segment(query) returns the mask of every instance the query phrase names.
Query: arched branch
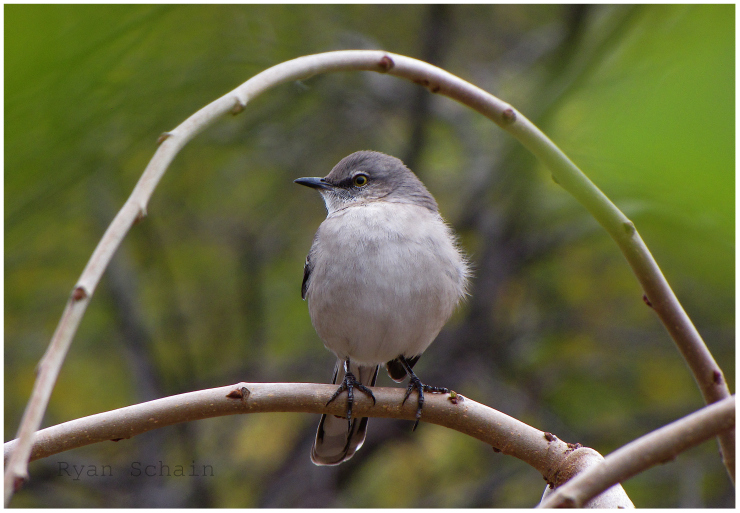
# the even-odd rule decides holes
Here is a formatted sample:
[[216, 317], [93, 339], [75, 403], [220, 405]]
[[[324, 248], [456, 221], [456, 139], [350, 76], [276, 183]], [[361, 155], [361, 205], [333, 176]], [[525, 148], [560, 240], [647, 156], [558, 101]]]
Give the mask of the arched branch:
[[[363, 70], [385, 73], [410, 80], [436, 93], [447, 96], [481, 113], [513, 135], [550, 169], [556, 181], [582, 203], [618, 244], [641, 284], [648, 304], [655, 310], [686, 360], [707, 403], [729, 397], [730, 393], [721, 371], [671, 289], [631, 221], [531, 122], [509, 105], [479, 88], [439, 68], [411, 58], [382, 51], [354, 50], [331, 52], [302, 57], [279, 64], [260, 73], [232, 91], [199, 110], [178, 126], [160, 137], [160, 145], [128, 199], [105, 232], [73, 290], [47, 350], [38, 366], [38, 375], [18, 431], [18, 446], [6, 465], [4, 480], [6, 506], [16, 488], [28, 477], [27, 466], [35, 432], [39, 428], [61, 366], [84, 313], [105, 269], [131, 226], [146, 216], [146, 208], [151, 195], [171, 162], [182, 147], [216, 119], [227, 112], [240, 113], [251, 100], [274, 86], [287, 82], [305, 79], [320, 73], [339, 71]], [[726, 467], [734, 481], [734, 431], [720, 435], [720, 444]]]
[[[346, 402], [341, 399], [325, 404], [336, 389], [335, 385], [300, 383], [238, 383], [234, 385], [179, 394], [77, 419], [44, 429], [36, 433], [30, 457], [31, 461], [79, 447], [105, 441], [126, 439], [148, 431], [179, 423], [220, 416], [251, 413], [283, 412], [326, 413], [341, 416], [346, 415]], [[426, 394], [422, 421], [441, 425], [471, 436], [493, 447], [495, 451], [520, 458], [542, 473], [545, 478], [552, 480], [557, 469], [557, 456], [572, 451], [569, 444], [509, 416], [458, 394], [452, 399], [450, 394]], [[407, 401], [403, 404], [405, 389], [374, 387], [375, 404], [365, 395], [356, 395], [353, 413], [357, 416], [378, 417], [415, 420], [416, 401]], [[4, 450], [6, 460], [18, 448], [18, 439], [5, 443]]]
[[[674, 458], [681, 452], [733, 427], [735, 423], [735, 401], [733, 397], [706, 407], [630, 443], [604, 458], [592, 449], [564, 442], [552, 434], [543, 432], [505, 414], [462, 396], [428, 394], [421, 420], [459, 431], [492, 446], [494, 451], [513, 456], [534, 467], [555, 490], [545, 494], [540, 507], [566, 506], [633, 507], [621, 486], [613, 486], [646, 469]], [[336, 388], [332, 385], [297, 383], [238, 383], [233, 385], [172, 396], [85, 417], [47, 428], [36, 433], [30, 460], [35, 460], [94, 443], [123, 440], [153, 430], [179, 423], [227, 415], [275, 412], [296, 412], [343, 415], [347, 406], [340, 400], [325, 404]], [[354, 411], [357, 416], [366, 416], [414, 420], [416, 408], [414, 401], [403, 402], [405, 390], [398, 388], [373, 388], [376, 404], [364, 395], [357, 397]], [[18, 440], [4, 443], [5, 460], [17, 449]]]
[[[180, 394], [85, 417], [47, 428], [36, 433], [30, 457], [31, 461], [83, 446], [106, 441], [119, 441], [153, 430], [179, 423], [220, 416], [251, 413], [284, 412], [326, 413], [341, 416], [346, 413], [346, 402], [338, 400], [326, 405], [337, 386], [302, 383], [239, 383], [234, 385]], [[505, 414], [457, 394], [427, 394], [425, 399], [422, 421], [450, 428], [473, 437], [491, 446], [494, 451], [513, 456], [524, 461], [541, 473], [547, 482], [554, 483], [562, 472], [561, 467], [571, 460], [575, 446], [523, 423]], [[416, 402], [404, 400], [405, 390], [398, 388], [374, 388], [375, 404], [364, 394], [355, 398], [354, 415], [415, 420]], [[631, 502], [620, 486], [615, 494], [609, 495], [610, 507], [632, 507]], [[3, 444], [6, 461], [18, 447], [18, 439]]]

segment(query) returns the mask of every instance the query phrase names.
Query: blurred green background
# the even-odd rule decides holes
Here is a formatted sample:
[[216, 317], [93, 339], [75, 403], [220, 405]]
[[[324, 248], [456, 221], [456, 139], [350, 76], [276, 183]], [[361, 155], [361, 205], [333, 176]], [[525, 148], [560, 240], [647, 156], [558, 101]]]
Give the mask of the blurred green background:
[[[190, 143], [175, 160], [151, 200], [148, 218], [131, 230], [97, 289], [61, 372], [43, 424], [49, 425], [167, 395], [241, 381], [330, 382], [334, 359], [316, 336], [300, 294], [303, 260], [325, 211], [319, 196], [291, 183], [298, 176], [324, 176], [339, 159], [359, 149], [373, 149], [401, 157], [426, 183], [476, 266], [471, 296], [416, 366], [424, 382], [448, 387], [561, 438], [606, 453], [703, 405], [701, 395], [669, 336], [642, 298], [643, 293], [613, 241], [517, 142], [480, 115], [405, 81], [372, 73], [347, 72], [282, 85], [253, 101], [241, 115], [224, 117]], [[103, 231], [127, 197], [156, 148], [157, 136], [263, 69], [300, 55], [349, 48], [383, 49], [433, 62], [511, 103], [541, 127], [634, 222], [734, 389], [735, 6], [381, 5], [286, 6], [6, 5], [5, 9], [5, 441], [13, 438], [34, 380], [34, 368], [46, 348], [70, 292]], [[372, 418], [366, 444], [350, 462], [339, 467], [314, 467], [308, 457], [318, 415], [264, 414], [213, 419], [162, 429], [133, 439], [74, 450], [30, 464], [31, 480], [11, 503], [19, 507], [165, 506], [530, 507], [538, 502], [545, 485], [537, 471], [464, 435], [425, 423], [413, 434], [410, 422]], [[734, 492], [712, 440], [625, 483], [637, 507], [734, 507]], [[214, 478], [133, 477], [128, 470], [134, 463], [214, 466]], [[59, 463], [113, 467], [113, 478], [59, 476]], [[378, 386], [398, 386], [382, 375]]]

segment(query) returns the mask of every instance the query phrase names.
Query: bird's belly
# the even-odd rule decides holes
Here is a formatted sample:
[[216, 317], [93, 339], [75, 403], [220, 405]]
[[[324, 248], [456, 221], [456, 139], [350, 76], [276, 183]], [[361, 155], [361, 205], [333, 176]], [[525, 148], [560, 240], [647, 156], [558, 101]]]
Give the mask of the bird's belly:
[[313, 325], [327, 347], [340, 358], [350, 358], [355, 362], [369, 365], [387, 362], [400, 355], [411, 356], [421, 354], [435, 338], [453, 311], [458, 298], [457, 288], [450, 278], [454, 270], [445, 268], [446, 264], [428, 252], [414, 250], [414, 245], [405, 243], [392, 244], [386, 243], [382, 248], [364, 247], [355, 248], [355, 258], [352, 264], [339, 267], [319, 266], [315, 269], [308, 298], [308, 305]]

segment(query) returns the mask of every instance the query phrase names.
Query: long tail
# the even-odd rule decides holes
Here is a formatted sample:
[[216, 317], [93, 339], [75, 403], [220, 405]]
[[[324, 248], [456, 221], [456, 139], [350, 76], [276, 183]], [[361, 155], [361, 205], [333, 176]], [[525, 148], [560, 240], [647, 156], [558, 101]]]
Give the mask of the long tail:
[[[337, 465], [351, 458], [364, 442], [366, 433], [368, 418], [352, 418], [349, 430], [347, 419], [324, 414], [321, 418], [317, 431], [316, 438], [311, 451], [311, 459], [315, 465]], [[350, 363], [350, 371], [364, 386], [375, 386], [379, 366], [360, 366]], [[341, 383], [344, 378], [344, 360], [338, 360], [335, 369], [333, 383]]]

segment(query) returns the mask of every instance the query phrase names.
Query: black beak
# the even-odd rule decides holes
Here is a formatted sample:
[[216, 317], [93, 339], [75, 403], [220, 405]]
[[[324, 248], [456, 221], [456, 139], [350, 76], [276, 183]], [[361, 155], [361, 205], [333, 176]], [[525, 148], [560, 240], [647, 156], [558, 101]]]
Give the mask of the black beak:
[[322, 178], [314, 177], [305, 177], [294, 180], [294, 184], [295, 183], [316, 189], [330, 189], [331, 185]]

